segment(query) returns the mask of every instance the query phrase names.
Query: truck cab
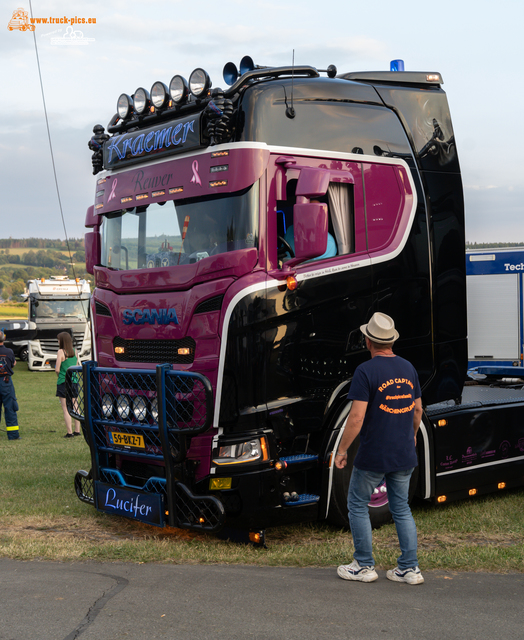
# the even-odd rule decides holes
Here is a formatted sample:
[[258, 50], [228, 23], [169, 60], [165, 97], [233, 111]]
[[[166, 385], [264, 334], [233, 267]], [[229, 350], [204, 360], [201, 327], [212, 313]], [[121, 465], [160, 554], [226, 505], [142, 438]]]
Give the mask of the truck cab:
[[91, 331], [89, 317], [90, 286], [87, 281], [79, 279], [70, 279], [66, 276], [52, 276], [48, 279], [43, 278], [28, 281], [28, 292], [25, 296], [28, 301], [28, 313], [29, 321], [37, 330], [28, 343], [28, 369], [34, 371], [47, 371], [54, 370], [58, 351], [57, 335], [63, 331], [69, 331], [72, 337], [75, 348], [79, 355], [81, 361], [91, 358]]
[[[368, 357], [359, 328], [378, 310], [393, 317], [401, 336], [395, 351], [415, 364], [421, 382], [424, 406], [438, 406], [461, 398], [467, 367], [467, 340], [464, 217], [461, 177], [448, 105], [439, 73], [403, 72], [342, 73], [330, 67], [325, 78], [314, 66], [258, 68], [248, 62], [239, 75], [230, 62], [223, 72], [231, 87], [212, 90], [208, 74], [199, 67], [187, 80], [176, 74], [168, 86], [156, 81], [149, 92], [140, 87], [132, 97], [122, 93], [107, 130], [96, 124], [90, 144], [96, 186], [94, 202], [86, 214], [86, 262], [96, 281], [91, 303], [94, 331], [93, 360], [82, 367], [79, 399], [69, 399], [70, 413], [83, 423], [92, 458], [91, 471], [79, 471], [74, 484], [79, 498], [104, 512], [138, 518], [152, 524], [216, 531], [225, 524], [254, 530], [282, 523], [321, 519], [347, 525], [345, 498], [351, 467], [339, 475], [331, 461], [349, 409], [347, 394], [354, 369]], [[428, 500], [437, 492], [434, 454], [439, 408], [422, 424], [419, 448], [420, 470], [412, 489]], [[379, 487], [370, 508], [378, 525], [387, 512], [387, 498]], [[445, 457], [448, 441], [437, 450]]]

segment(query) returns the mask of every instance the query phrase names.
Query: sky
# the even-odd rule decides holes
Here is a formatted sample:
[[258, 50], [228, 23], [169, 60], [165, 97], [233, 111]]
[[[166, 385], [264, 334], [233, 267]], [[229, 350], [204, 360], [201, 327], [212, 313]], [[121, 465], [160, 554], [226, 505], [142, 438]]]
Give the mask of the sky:
[[[154, 0], [56, 1], [2, 0], [0, 11], [0, 112], [0, 171], [2, 191], [0, 238], [82, 238], [86, 210], [94, 201], [95, 185], [88, 144], [94, 124], [106, 126], [115, 113], [118, 96], [161, 80], [166, 84], [178, 73], [188, 78], [194, 68], [202, 67], [210, 74], [214, 87], [227, 88], [222, 77], [223, 64], [250, 55], [257, 65], [283, 66], [291, 63], [294, 50], [295, 63], [324, 69], [334, 63], [339, 72], [388, 70], [391, 59], [404, 59], [406, 71], [440, 71], [451, 110], [464, 187], [466, 214], [466, 239], [470, 242], [524, 242], [524, 164], [517, 142], [523, 119], [524, 85], [521, 66], [524, 62], [522, 28], [524, 5], [521, 1], [450, 0], [428, 3], [413, 0], [358, 2], [295, 0], [221, 0]], [[37, 24], [35, 32], [7, 29], [14, 11], [20, 7], [36, 18], [85, 18], [85, 24]], [[73, 32], [82, 45], [64, 44]]]

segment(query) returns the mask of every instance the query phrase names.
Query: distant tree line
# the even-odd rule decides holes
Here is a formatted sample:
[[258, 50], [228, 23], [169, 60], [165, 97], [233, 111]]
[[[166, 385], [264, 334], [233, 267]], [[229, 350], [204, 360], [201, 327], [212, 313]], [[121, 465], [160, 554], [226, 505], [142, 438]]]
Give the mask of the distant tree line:
[[485, 249], [507, 248], [518, 247], [524, 247], [524, 242], [517, 243], [505, 242], [490, 242], [488, 243], [466, 242], [466, 250]]
[[68, 243], [64, 240], [56, 239], [45, 239], [37, 238], [17, 239], [9, 238], [7, 239], [0, 239], [0, 249], [7, 249], [11, 248], [15, 249], [26, 248], [49, 249], [54, 249], [67, 250], [68, 244], [71, 251], [84, 247], [84, 238], [69, 238]]

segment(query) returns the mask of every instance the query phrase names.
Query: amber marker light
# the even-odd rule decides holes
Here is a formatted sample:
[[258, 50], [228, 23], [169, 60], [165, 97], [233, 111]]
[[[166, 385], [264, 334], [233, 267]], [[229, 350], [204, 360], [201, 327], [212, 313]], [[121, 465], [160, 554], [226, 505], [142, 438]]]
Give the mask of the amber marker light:
[[124, 347], [115, 347], [114, 352], [115, 350], [115, 354], [124, 354], [125, 352], [125, 351]]
[[293, 276], [288, 276], [286, 280], [286, 284], [288, 289], [292, 291], [296, 290], [298, 283], [295, 277]]
[[258, 532], [249, 532], [249, 538], [250, 542], [258, 544], [260, 544], [262, 537], [260, 533]]
[[201, 516], [199, 519], [199, 523], [202, 524], [206, 523], [205, 522], [205, 518]]
[[179, 348], [177, 352], [179, 356], [180, 355], [190, 355], [190, 348]]
[[471, 488], [468, 492], [470, 496], [473, 496], [477, 494], [477, 489], [473, 488], [472, 490]]
[[447, 420], [443, 419], [437, 422], [438, 427], [443, 427], [447, 425]]
[[506, 484], [505, 482], [502, 482], [498, 483], [497, 487], [498, 489], [502, 489], [506, 488]]
[[443, 503], [447, 500], [447, 496], [443, 495], [437, 497], [437, 502], [439, 503]]
[[211, 478], [209, 484], [209, 490], [227, 490], [232, 488], [232, 477], [224, 477], [220, 478]]
[[267, 444], [266, 440], [263, 436], [260, 440], [260, 443], [262, 455], [262, 460], [266, 461], [267, 459], [268, 461], [268, 455]]

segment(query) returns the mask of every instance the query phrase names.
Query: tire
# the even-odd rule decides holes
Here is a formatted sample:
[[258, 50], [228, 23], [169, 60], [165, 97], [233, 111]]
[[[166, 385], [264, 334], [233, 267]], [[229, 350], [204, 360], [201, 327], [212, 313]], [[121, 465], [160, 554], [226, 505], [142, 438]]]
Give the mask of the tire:
[[[333, 468], [333, 480], [330, 504], [327, 521], [334, 525], [350, 529], [347, 505], [347, 497], [353, 465], [359, 445], [359, 438], [357, 438], [348, 450], [348, 463], [343, 469]], [[369, 504], [369, 512], [372, 529], [377, 529], [386, 524], [392, 522], [392, 518], [387, 497], [387, 491], [384, 483], [378, 487]], [[413, 472], [410, 483], [408, 500], [410, 504], [414, 496], [418, 480], [418, 465]]]
[[20, 351], [18, 356], [20, 360], [20, 361], [27, 362], [28, 360], [28, 348], [29, 347], [25, 346]]

